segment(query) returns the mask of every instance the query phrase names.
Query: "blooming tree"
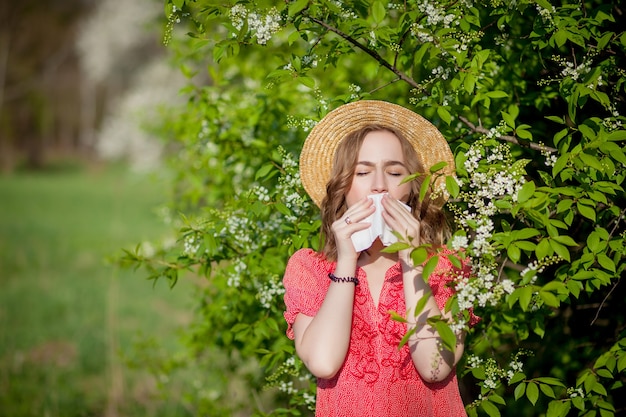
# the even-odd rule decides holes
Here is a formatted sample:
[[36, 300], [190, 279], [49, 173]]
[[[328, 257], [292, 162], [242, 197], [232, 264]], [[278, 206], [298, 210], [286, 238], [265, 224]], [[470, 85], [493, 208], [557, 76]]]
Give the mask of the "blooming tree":
[[[162, 131], [174, 142], [170, 168], [174, 174], [170, 212], [178, 212], [177, 242], [128, 250], [123, 261], [145, 268], [151, 278], [175, 281], [188, 270], [207, 279], [198, 298], [198, 324], [189, 329], [190, 364], [211, 369], [209, 345], [228, 353], [230, 362], [237, 367], [254, 357], [259, 366], [249, 371], [248, 388], [256, 404], [225, 409], [226, 390], [211, 396], [196, 395], [194, 405], [200, 411], [245, 409], [255, 415], [301, 415], [314, 409], [314, 384], [284, 334], [281, 276], [289, 255], [301, 247], [319, 247], [319, 214], [300, 186], [297, 157], [306, 134], [319, 118], [339, 104], [363, 98], [385, 99], [411, 108], [437, 124], [455, 152], [457, 175], [444, 181], [450, 198], [446, 205], [454, 231], [448, 245], [470, 260], [473, 274], [457, 279], [456, 294], [447, 305], [457, 319], [438, 327], [445, 343], [457, 330], [468, 329], [467, 354], [458, 367], [470, 415], [595, 415], [610, 416], [625, 411], [626, 334], [620, 301], [626, 249], [624, 182], [626, 174], [624, 115], [626, 36], [618, 20], [625, 11], [619, 2], [490, 1], [372, 1], [350, 2], [299, 0], [282, 2], [255, 1], [167, 0], [165, 42], [177, 52], [182, 71], [193, 79], [206, 68], [211, 82], [188, 88], [189, 107], [182, 115], [164, 120]], [[472, 308], [483, 320], [473, 328], [469, 327], [467, 309]], [[182, 24], [190, 36], [182, 40], [173, 35]], [[414, 259], [423, 258], [423, 248], [414, 248]], [[437, 165], [428, 175], [439, 176]]]
[[[158, 2], [151, 0], [127, 2], [119, 0], [105, 0], [98, 3], [91, 14], [86, 17], [80, 26], [75, 45], [84, 77], [81, 81], [83, 117], [91, 116], [92, 120], [88, 120], [84, 123], [90, 126], [96, 122], [96, 108], [104, 97], [105, 106], [103, 120], [93, 138], [84, 138], [96, 152], [97, 156], [105, 160], [126, 160], [133, 169], [140, 171], [155, 170], [160, 166], [163, 143], [153, 131], [154, 120], [159, 120], [164, 105], [168, 105], [170, 113], [183, 101], [177, 93], [185, 84], [185, 77], [169, 64], [165, 53], [158, 46], [161, 7]], [[98, 92], [102, 89], [109, 89], [103, 97]]]

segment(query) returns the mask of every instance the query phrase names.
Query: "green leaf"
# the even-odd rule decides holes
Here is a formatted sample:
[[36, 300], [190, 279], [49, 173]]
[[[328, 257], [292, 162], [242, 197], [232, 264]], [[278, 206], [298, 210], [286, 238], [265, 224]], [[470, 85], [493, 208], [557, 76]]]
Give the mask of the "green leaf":
[[554, 391], [550, 385], [544, 384], [539, 384], [539, 386], [544, 395], [550, 398], [556, 398]]
[[545, 118], [551, 121], [555, 122], [559, 124], [565, 124], [565, 121], [563, 117], [553, 116], [545, 116]]
[[608, 257], [605, 253], [599, 253], [597, 256], [597, 260], [598, 262], [603, 268], [608, 270], [612, 272], [616, 272], [616, 268], [615, 264], [612, 259]]
[[466, 73], [464, 80], [464, 87], [466, 92], [472, 94], [474, 90], [476, 80], [474, 75], [470, 73]]
[[403, 317], [396, 312], [392, 310], [389, 310], [388, 313], [392, 319], [392, 320], [403, 323], [408, 323], [408, 321]]
[[439, 261], [439, 257], [440, 256], [437, 255], [433, 256], [428, 260], [424, 266], [423, 271], [423, 276], [424, 280], [428, 280], [429, 277], [436, 267]]
[[577, 397], [572, 398], [572, 404], [578, 409], [584, 412], [585, 408], [584, 398], [583, 398], [579, 396]]
[[444, 161], [442, 161], [435, 164], [429, 168], [429, 172], [431, 173], [435, 173], [442, 169], [448, 165], [448, 163]]
[[533, 293], [533, 288], [530, 286], [525, 286], [527, 287], [522, 287], [517, 289], [516, 291], [519, 291], [519, 304], [523, 311], [527, 311], [531, 301]]
[[598, 401], [597, 405], [602, 409], [614, 412], [616, 411], [615, 407], [610, 403], [606, 401]]
[[560, 380], [558, 378], [550, 377], [538, 377], [534, 379], [534, 380], [544, 384], [552, 385], [553, 386], [557, 386], [565, 388], [565, 384]]
[[576, 206], [580, 214], [585, 217], [595, 222], [596, 220], [596, 213], [594, 209], [594, 208], [584, 205], [577, 201]]
[[443, 345], [448, 351], [454, 352], [456, 347], [456, 336], [449, 326], [445, 321], [439, 320], [435, 323], [435, 327], [440, 337]]
[[532, 242], [526, 241], [516, 241], [515, 244], [518, 247], [523, 250], [528, 251], [534, 251], [536, 248], [536, 244]]
[[381, 250], [382, 252], [389, 253], [395, 253], [402, 250], [408, 249], [412, 246], [409, 243], [401, 241], [397, 241]]
[[494, 403], [502, 405], [506, 405], [506, 400], [499, 395], [495, 393], [491, 393], [490, 397], [489, 395], [489, 400]]
[[591, 140], [595, 139], [597, 135], [595, 131], [589, 126], [585, 124], [582, 124], [578, 126], [579, 131], [582, 133], [583, 137], [587, 138], [587, 139]]
[[421, 246], [416, 248], [411, 252], [411, 258], [413, 262], [414, 265], [420, 265], [425, 262], [428, 257], [428, 252], [426, 248]]
[[547, 305], [554, 308], [558, 308], [560, 306], [560, 302], [556, 296], [551, 292], [547, 291], [539, 291], [538, 295], [544, 302]]
[[315, 87], [315, 81], [312, 77], [304, 76], [301, 76], [297, 77], [297, 79], [300, 83], [309, 88], [314, 89]]
[[399, 347], [401, 348], [402, 347], [407, 343], [409, 339], [415, 332], [415, 328], [412, 328], [408, 331], [407, 331], [399, 343]]
[[274, 204], [274, 207], [277, 211], [286, 216], [288, 216], [292, 215], [292, 213], [290, 209], [283, 203], [282, 203], [279, 202]]
[[535, 405], [538, 399], [539, 395], [539, 390], [537, 384], [530, 382], [532, 383], [528, 383], [526, 390], [526, 396], [529, 401], [534, 405]]
[[515, 240], [523, 240], [531, 238], [536, 236], [540, 234], [540, 233], [537, 229], [533, 228], [525, 228], [513, 232], [513, 236]]
[[546, 257], [551, 255], [554, 252], [551, 247], [549, 241], [549, 239], [545, 238], [544, 237], [537, 245], [535, 252], [538, 258], [538, 259], [542, 259]]
[[569, 412], [571, 408], [571, 403], [567, 401], [552, 400], [548, 405], [547, 413], [546, 417], [566, 417]]
[[515, 127], [515, 120], [513, 116], [506, 112], [502, 111], [501, 114], [503, 118], [503, 119], [508, 126], [514, 129]]
[[447, 124], [450, 125], [451, 121], [452, 121], [452, 117], [448, 110], [443, 106], [437, 106], [437, 113], [440, 118]]
[[569, 280], [568, 282], [567, 280], [567, 287], [570, 292], [574, 297], [578, 298], [579, 295], [583, 288], [582, 282], [573, 280]]
[[588, 195], [594, 202], [599, 203], [607, 204], [608, 206], [608, 201], [605, 194], [593, 190], [588, 192]]
[[288, 14], [291, 18], [303, 10], [307, 7], [308, 7], [309, 0], [297, 0], [289, 5]]
[[496, 405], [487, 400], [483, 400], [480, 404], [481, 407], [486, 413], [489, 417], [499, 417], [502, 415]]
[[[607, 138], [608, 141], [622, 141], [626, 140], [626, 130], [622, 129], [623, 130], [617, 130], [610, 133], [609, 134]], [[626, 38], [626, 31], [624, 34], [625, 40]]]
[[460, 189], [459, 185], [454, 176], [446, 176], [446, 180], [445, 181], [446, 185], [446, 189], [452, 198], [456, 198], [459, 195]]
[[552, 4], [547, 0], [535, 0], [538, 5], [547, 10], [552, 10]]
[[428, 192], [430, 187], [431, 175], [427, 175], [424, 179], [423, 183], [421, 184], [419, 197], [420, 201], [424, 201], [425, 198]]
[[431, 295], [427, 294], [420, 298], [416, 304], [414, 312], [414, 317], [416, 317], [421, 314], [425, 306], [429, 300]]
[[378, 24], [382, 22], [384, 19], [386, 15], [386, 9], [382, 1], [377, 1], [373, 3], [372, 8], [372, 16], [374, 20], [374, 22]]
[[518, 372], [513, 375], [513, 376], [509, 381], [509, 385], [512, 385], [525, 379], [526, 377], [526, 375], [525, 374], [521, 372]]
[[582, 382], [585, 392], [589, 394], [591, 393], [593, 388], [596, 383], [597, 385], [597, 379], [595, 375], [590, 371], [592, 370], [587, 369], [584, 374], [579, 377], [579, 380], [582, 379]]
[[532, 140], [533, 137], [531, 132], [530, 132], [526, 129], [524, 129], [520, 127], [519, 127], [515, 129], [515, 133], [519, 138], [528, 140]]
[[564, 128], [558, 132], [553, 136], [553, 143], [554, 143], [556, 147], [562, 139], [568, 135], [569, 131], [569, 129], [568, 128]]
[[535, 188], [535, 183], [532, 181], [527, 181], [522, 187], [518, 193], [518, 201], [519, 203], [523, 203], [527, 201], [532, 197], [535, 192], [536, 186]]
[[485, 95], [491, 98], [504, 98], [509, 96], [509, 94], [504, 91], [498, 90], [494, 90], [492, 91], [488, 91]]
[[521, 251], [519, 247], [514, 243], [507, 246], [507, 255], [509, 259], [515, 263], [518, 263], [521, 257]]
[[571, 246], [576, 246], [578, 245], [570, 236], [560, 235], [559, 236], [555, 236], [551, 238], [564, 245]]
[[608, 393], [605, 388], [601, 383], [597, 382], [593, 385], [592, 390], [592, 391], [604, 396], [607, 396], [608, 394]]
[[264, 165], [258, 170], [257, 171], [255, 176], [255, 180], [258, 180], [265, 177], [271, 172], [274, 167], [273, 163], [268, 163]]
[[597, 47], [599, 50], [602, 49], [609, 44], [609, 42], [615, 33], [613, 32], [607, 32], [599, 39], [598, 40], [598, 45]]
[[558, 280], [553, 280], [544, 285], [541, 289], [541, 290], [545, 291], [556, 292], [561, 292], [565, 290], [565, 286], [564, 283]]
[[570, 260], [570, 255], [569, 251], [566, 246], [551, 238], [549, 241], [550, 246], [554, 252], [555, 253], [560, 257], [564, 259], [569, 262]]
[[524, 396], [526, 389], [526, 384], [527, 383], [523, 382], [518, 385], [517, 386], [514, 391], [514, 396], [515, 400], [519, 400], [522, 396]]
[[622, 353], [617, 362], [617, 369], [620, 373], [621, 372], [625, 369], [626, 369], [626, 352], [624, 351], [620, 352]]
[[600, 172], [604, 172], [604, 168], [602, 164], [599, 159], [594, 156], [590, 155], [586, 153], [583, 152], [578, 155], [579, 159], [580, 158], [584, 165], [595, 169]]
[[460, 257], [455, 254], [451, 253], [446, 256], [447, 258], [454, 267], [458, 269], [462, 269], [463, 267], [462, 261]]
[[568, 154], [564, 154], [559, 157], [555, 163], [552, 169], [552, 177], [556, 177], [558, 173], [562, 171], [567, 165], [569, 163], [569, 159], [570, 155]]

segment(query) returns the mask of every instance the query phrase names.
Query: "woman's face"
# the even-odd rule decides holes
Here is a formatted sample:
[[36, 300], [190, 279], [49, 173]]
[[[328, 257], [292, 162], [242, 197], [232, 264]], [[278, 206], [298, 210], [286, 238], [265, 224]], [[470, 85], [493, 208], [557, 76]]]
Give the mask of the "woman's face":
[[346, 196], [346, 202], [349, 207], [370, 194], [388, 193], [391, 197], [406, 203], [408, 200], [411, 188], [409, 183], [399, 184], [409, 174], [399, 139], [392, 133], [388, 131], [373, 131], [366, 135], [360, 148], [352, 184]]

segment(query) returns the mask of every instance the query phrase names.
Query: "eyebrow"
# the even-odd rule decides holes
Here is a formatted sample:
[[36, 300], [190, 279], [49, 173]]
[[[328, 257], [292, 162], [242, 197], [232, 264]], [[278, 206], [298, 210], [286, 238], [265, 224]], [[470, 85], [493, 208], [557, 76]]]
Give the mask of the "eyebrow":
[[[384, 167], [393, 166], [399, 165], [406, 168], [406, 166], [403, 162], [395, 160], [391, 160], [389, 161], [385, 161], [383, 165]], [[373, 167], [377, 164], [374, 163], [369, 161], [359, 161], [358, 160], [357, 165], [363, 165]]]

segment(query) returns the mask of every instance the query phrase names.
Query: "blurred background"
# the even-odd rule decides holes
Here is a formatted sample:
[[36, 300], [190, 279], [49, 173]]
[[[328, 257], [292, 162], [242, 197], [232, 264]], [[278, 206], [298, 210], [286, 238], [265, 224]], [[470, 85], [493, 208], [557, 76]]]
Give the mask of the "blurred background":
[[166, 200], [165, 170], [161, 166], [162, 143], [148, 133], [160, 110], [180, 104], [178, 92], [185, 81], [171, 65], [162, 41], [163, 4], [158, 1], [86, 0], [0, 0], [0, 416], [74, 416], [171, 415], [184, 414], [184, 402], [173, 393], [164, 397], [159, 390], [159, 370], [151, 366], [177, 354], [179, 329], [190, 321], [192, 284], [181, 283], [172, 291], [165, 282], [148, 283], [140, 273], [119, 268], [113, 260], [125, 249], [153, 239], [169, 239], [168, 211], [162, 206]]

